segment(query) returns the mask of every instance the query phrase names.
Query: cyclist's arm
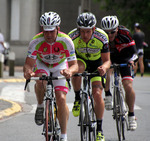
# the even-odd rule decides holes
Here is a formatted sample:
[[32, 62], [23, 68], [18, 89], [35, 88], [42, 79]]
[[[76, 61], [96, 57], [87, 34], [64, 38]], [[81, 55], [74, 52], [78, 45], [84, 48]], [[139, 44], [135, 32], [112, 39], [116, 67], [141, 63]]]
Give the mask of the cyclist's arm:
[[110, 67], [111, 63], [110, 58], [110, 52], [105, 52], [107, 53], [101, 53], [101, 57], [103, 64], [102, 65], [98, 67], [98, 70], [101, 76], [105, 75], [105, 74]]
[[3, 47], [5, 50], [4, 42], [0, 42], [0, 43]]
[[5, 40], [3, 34], [0, 33], [0, 45], [1, 43], [4, 49], [5, 49], [4, 42]]
[[68, 62], [69, 68], [67, 69], [62, 70], [60, 73], [66, 77], [68, 79], [73, 75], [78, 72], [78, 67], [77, 60], [73, 60]]
[[35, 59], [33, 59], [29, 57], [27, 57], [23, 68], [24, 74], [25, 79], [29, 79], [31, 77], [35, 75], [34, 71], [33, 73], [33, 68], [35, 63]]

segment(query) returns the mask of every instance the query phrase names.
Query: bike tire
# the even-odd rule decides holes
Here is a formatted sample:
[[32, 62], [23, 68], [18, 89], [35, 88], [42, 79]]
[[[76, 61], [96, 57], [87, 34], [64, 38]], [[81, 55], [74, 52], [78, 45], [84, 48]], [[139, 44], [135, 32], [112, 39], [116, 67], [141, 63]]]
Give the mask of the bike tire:
[[88, 111], [89, 115], [90, 128], [89, 131], [89, 141], [95, 141], [96, 139], [96, 116], [94, 110], [94, 104], [92, 99], [90, 99], [89, 102], [89, 113]]
[[123, 102], [125, 102], [123, 97], [124, 96], [120, 95], [120, 104], [121, 108], [120, 106], [121, 114], [121, 120], [122, 124], [121, 122], [122, 126], [122, 139], [125, 140], [125, 129], [126, 115], [125, 114], [126, 112], [123, 105], [126, 104]]
[[46, 130], [45, 131], [45, 135], [46, 141], [53, 141], [54, 137], [54, 116], [53, 109], [54, 111], [53, 105], [54, 107], [53, 102], [50, 104], [50, 100], [46, 100], [46, 104], [45, 119], [45, 126]]
[[60, 131], [61, 131], [58, 123], [59, 123], [57, 116], [57, 109], [58, 111], [57, 106], [55, 101], [54, 104], [54, 111], [53, 109], [54, 113], [53, 111], [54, 115], [53, 117], [54, 121], [53, 119], [53, 124], [54, 128], [53, 126], [54, 132], [53, 141], [59, 141], [59, 137]]
[[86, 108], [87, 105], [86, 102], [85, 96], [86, 95], [82, 94], [81, 104], [80, 109], [80, 133], [81, 141], [88, 141], [88, 136], [89, 132], [87, 126], [87, 120], [86, 111], [87, 113]]
[[120, 97], [118, 93], [119, 93], [119, 92], [118, 88], [114, 88], [114, 109], [113, 107], [114, 111], [114, 118], [116, 122], [116, 126], [117, 130], [118, 140], [121, 141], [122, 139], [121, 135], [122, 137], [122, 122], [120, 114]]
[[50, 101], [48, 99], [46, 102], [45, 116], [45, 137], [46, 141], [50, 141], [50, 138], [48, 133], [49, 131], [49, 105]]

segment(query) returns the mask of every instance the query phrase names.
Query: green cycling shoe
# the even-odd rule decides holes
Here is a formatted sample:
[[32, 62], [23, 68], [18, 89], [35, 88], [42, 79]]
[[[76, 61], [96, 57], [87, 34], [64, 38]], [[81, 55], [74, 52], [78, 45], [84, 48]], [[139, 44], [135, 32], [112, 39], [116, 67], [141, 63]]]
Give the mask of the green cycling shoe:
[[80, 101], [75, 101], [74, 104], [72, 111], [72, 112], [74, 116], [74, 117], [78, 117], [80, 113]]
[[98, 131], [97, 134], [96, 141], [105, 141], [105, 138], [102, 132], [100, 131]]

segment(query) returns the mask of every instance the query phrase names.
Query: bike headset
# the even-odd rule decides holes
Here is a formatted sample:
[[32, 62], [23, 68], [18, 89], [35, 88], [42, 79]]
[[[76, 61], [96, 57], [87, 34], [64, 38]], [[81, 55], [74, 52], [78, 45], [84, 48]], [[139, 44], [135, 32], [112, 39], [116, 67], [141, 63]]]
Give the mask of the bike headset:
[[112, 30], [116, 29], [119, 25], [119, 21], [117, 17], [118, 16], [106, 16], [102, 18], [101, 23], [101, 28], [104, 30]]
[[79, 28], [86, 29], [92, 29], [94, 26], [95, 28], [95, 26], [97, 22], [95, 15], [89, 12], [87, 12], [80, 14], [77, 18], [77, 24], [78, 30]]
[[50, 12], [52, 11], [48, 12], [45, 12], [40, 18], [40, 26], [43, 27], [44, 31], [53, 31], [56, 27], [58, 30], [58, 26], [59, 26], [61, 22], [61, 18], [60, 17], [56, 12]]

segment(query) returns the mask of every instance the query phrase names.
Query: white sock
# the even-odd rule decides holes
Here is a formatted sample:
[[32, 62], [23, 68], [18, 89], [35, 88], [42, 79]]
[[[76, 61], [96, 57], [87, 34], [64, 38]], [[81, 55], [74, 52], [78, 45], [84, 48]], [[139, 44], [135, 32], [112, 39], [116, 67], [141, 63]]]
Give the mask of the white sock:
[[67, 139], [67, 134], [61, 134], [61, 137], [59, 138]]
[[44, 103], [40, 104], [37, 104], [37, 107], [44, 107]]

